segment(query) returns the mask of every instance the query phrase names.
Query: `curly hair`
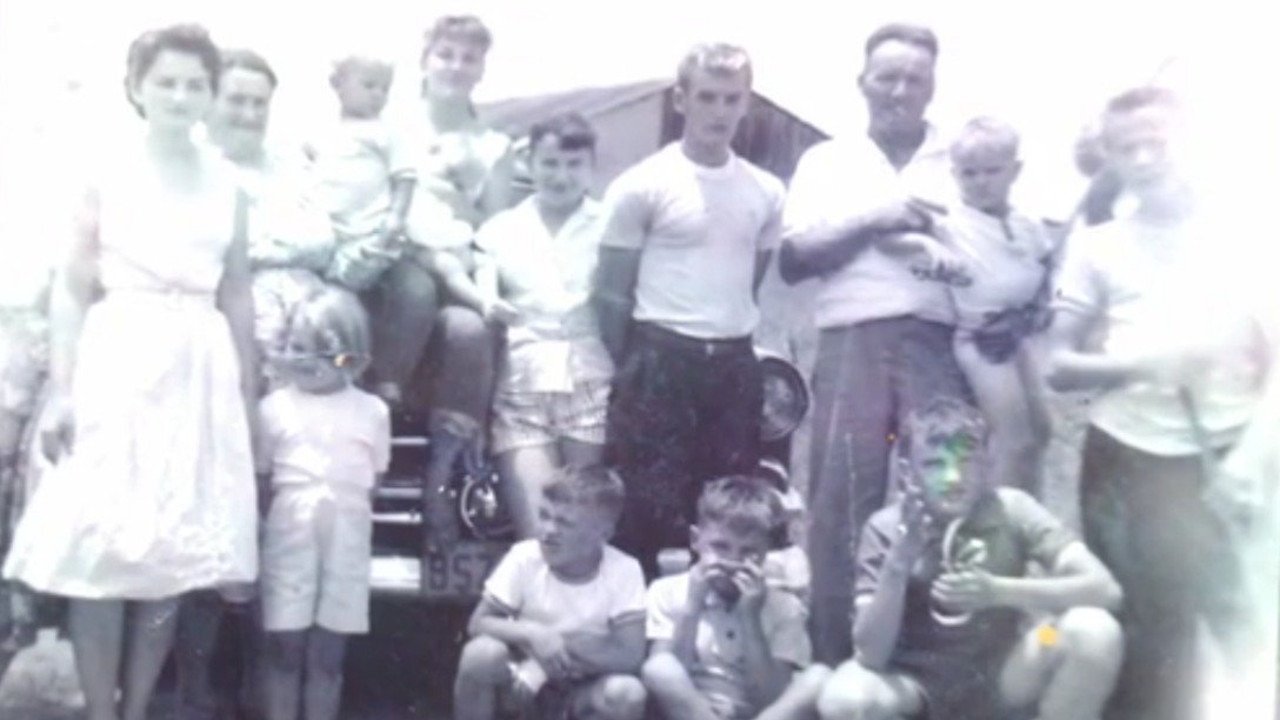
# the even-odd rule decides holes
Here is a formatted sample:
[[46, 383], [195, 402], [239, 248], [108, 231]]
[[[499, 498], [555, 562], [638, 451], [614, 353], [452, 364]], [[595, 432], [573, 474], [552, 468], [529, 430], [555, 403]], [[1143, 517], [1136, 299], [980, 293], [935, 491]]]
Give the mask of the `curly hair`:
[[126, 98], [140, 116], [145, 118], [145, 111], [134, 98], [132, 91], [151, 69], [162, 52], [167, 51], [196, 56], [207, 73], [212, 92], [216, 94], [222, 65], [221, 53], [204, 27], [197, 24], [178, 24], [144, 32], [132, 41], [128, 49], [125, 83]]

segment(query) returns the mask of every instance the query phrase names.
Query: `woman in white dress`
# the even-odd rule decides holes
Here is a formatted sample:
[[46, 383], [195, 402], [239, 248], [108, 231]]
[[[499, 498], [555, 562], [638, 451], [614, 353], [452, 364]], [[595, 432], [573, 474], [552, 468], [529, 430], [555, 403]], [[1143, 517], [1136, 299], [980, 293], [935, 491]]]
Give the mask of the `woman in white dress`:
[[51, 401], [42, 422], [44, 451], [56, 464], [39, 485], [17, 529], [4, 572], [41, 592], [68, 597], [70, 634], [91, 720], [143, 720], [159, 673], [172, 641], [178, 596], [198, 588], [243, 586], [257, 577], [256, 510], [248, 405], [256, 396], [252, 304], [242, 202], [230, 170], [217, 151], [193, 140], [191, 132], [212, 103], [219, 65], [218, 50], [200, 26], [175, 26], [142, 34], [129, 49], [127, 96], [145, 122], [145, 132], [107, 145], [102, 161], [87, 163], [89, 179], [68, 258], [55, 281], [52, 297]]

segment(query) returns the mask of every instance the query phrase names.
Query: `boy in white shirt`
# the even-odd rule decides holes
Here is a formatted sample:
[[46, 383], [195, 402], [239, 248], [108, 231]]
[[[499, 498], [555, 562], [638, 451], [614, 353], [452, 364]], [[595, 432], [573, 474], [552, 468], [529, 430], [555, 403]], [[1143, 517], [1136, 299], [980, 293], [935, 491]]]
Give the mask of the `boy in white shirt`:
[[531, 169], [536, 193], [512, 209], [501, 212], [481, 227], [476, 239], [478, 266], [477, 277], [489, 319], [507, 323], [505, 349], [495, 395], [491, 450], [495, 455], [519, 538], [535, 535], [538, 488], [561, 466], [599, 464], [603, 453], [607, 406], [614, 366], [600, 336], [596, 315], [590, 303], [591, 284], [596, 268], [605, 217], [597, 201], [587, 196], [595, 161], [595, 132], [583, 117], [569, 114], [537, 124], [531, 129]]
[[493, 720], [500, 708], [540, 701], [564, 702], [571, 717], [593, 717], [605, 720], [640, 720], [645, 709], [645, 692], [636, 674], [644, 655], [644, 581], [638, 562], [607, 544], [619, 516], [624, 499], [622, 481], [611, 471], [596, 467], [567, 468], [542, 490], [538, 538], [516, 542], [487, 580], [483, 597], [470, 622], [471, 639], [463, 650], [456, 681], [454, 707], [456, 720]]

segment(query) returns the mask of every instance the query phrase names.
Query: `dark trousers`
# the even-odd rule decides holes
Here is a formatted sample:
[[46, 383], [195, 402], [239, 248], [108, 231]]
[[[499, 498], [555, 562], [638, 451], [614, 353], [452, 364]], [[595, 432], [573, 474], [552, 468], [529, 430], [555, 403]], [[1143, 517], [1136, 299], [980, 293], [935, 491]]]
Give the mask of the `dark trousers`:
[[814, 416], [809, 495], [809, 555], [812, 568], [812, 634], [816, 661], [836, 665], [852, 656], [852, 624], [854, 561], [862, 528], [871, 514], [885, 505], [889, 488], [889, 459], [901, 420], [940, 394], [966, 399], [971, 396], [952, 352], [952, 327], [905, 316], [822, 330], [813, 380]]
[[1204, 483], [1198, 456], [1170, 457], [1151, 455], [1126, 445], [1092, 426], [1086, 435], [1081, 472], [1082, 517], [1086, 542], [1112, 572], [1125, 591], [1121, 619], [1125, 632], [1125, 658], [1108, 717], [1118, 720], [1189, 720], [1202, 717], [1200, 706], [1204, 693], [1202, 670], [1197, 655], [1197, 624], [1202, 618], [1217, 638], [1229, 638], [1238, 625], [1241, 602], [1240, 565], [1230, 543], [1228, 530], [1200, 498]]
[[763, 401], [762, 372], [749, 339], [705, 343], [641, 323], [634, 332], [629, 351], [616, 376], [609, 407], [607, 460], [618, 470], [626, 485], [626, 506], [615, 544], [639, 559], [650, 578], [656, 573], [656, 553], [665, 547], [687, 548], [697, 499], [704, 482], [726, 475], [753, 472], [759, 460], [760, 422]]

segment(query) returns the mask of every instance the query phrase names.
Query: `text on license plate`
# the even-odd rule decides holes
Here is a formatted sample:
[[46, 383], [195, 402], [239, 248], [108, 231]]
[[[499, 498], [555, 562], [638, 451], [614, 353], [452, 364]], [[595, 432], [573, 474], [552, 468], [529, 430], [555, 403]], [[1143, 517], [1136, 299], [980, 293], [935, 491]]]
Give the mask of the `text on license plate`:
[[485, 581], [509, 546], [503, 543], [460, 542], [443, 553], [429, 557], [423, 565], [422, 593], [429, 598], [477, 598], [482, 594]]

